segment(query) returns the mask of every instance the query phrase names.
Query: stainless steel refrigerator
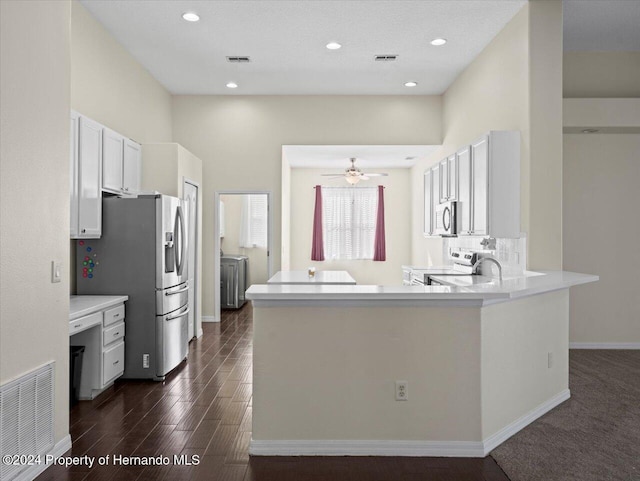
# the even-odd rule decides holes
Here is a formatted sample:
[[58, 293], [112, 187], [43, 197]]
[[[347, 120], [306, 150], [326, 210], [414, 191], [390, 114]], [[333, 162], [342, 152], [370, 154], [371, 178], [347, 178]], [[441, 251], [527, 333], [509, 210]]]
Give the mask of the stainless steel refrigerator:
[[103, 199], [102, 225], [102, 238], [77, 241], [76, 270], [78, 295], [128, 295], [129, 299], [125, 305], [125, 363], [124, 378], [163, 380], [166, 375], [188, 356], [188, 315], [190, 308], [188, 304], [188, 231], [185, 221], [183, 201], [177, 198], [163, 195], [147, 195], [136, 198], [107, 197]]

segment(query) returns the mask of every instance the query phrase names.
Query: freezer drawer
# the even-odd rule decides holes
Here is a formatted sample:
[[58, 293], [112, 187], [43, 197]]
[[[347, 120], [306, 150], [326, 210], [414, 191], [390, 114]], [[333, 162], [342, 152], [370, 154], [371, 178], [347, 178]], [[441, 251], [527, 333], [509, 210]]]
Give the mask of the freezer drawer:
[[156, 317], [156, 351], [157, 355], [156, 374], [156, 379], [161, 379], [187, 357], [188, 349], [188, 315], [190, 308], [186, 305], [176, 311], [166, 315]]
[[184, 306], [188, 303], [188, 297], [189, 285], [187, 281], [183, 283], [167, 289], [156, 291], [156, 315], [163, 315], [172, 312]]

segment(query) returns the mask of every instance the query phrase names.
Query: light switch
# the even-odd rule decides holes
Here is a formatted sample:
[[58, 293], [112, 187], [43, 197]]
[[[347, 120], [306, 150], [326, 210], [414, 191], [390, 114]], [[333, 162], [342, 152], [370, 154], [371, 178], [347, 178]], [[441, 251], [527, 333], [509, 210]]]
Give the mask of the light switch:
[[62, 262], [52, 261], [51, 265], [52, 267], [51, 278], [51, 282], [54, 283], [59, 283], [61, 282], [62, 270]]

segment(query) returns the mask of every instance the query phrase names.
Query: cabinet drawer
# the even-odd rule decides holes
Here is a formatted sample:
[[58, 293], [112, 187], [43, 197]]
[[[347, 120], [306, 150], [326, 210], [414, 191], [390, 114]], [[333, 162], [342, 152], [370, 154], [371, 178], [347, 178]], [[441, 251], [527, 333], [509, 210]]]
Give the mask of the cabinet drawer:
[[105, 328], [103, 334], [103, 346], [106, 346], [115, 342], [118, 340], [123, 338], [125, 334], [125, 322], [121, 322], [109, 328]]
[[103, 371], [102, 380], [103, 387], [108, 383], [123, 373], [124, 369], [124, 360], [125, 346], [124, 342], [120, 342], [106, 350], [103, 354]]
[[104, 326], [108, 326], [115, 323], [120, 321], [124, 321], [125, 313], [124, 304], [121, 304], [104, 312]]
[[102, 324], [103, 320], [103, 312], [97, 312], [95, 313], [78, 319], [74, 321], [69, 321], [69, 331], [70, 335], [80, 332], [92, 326]]

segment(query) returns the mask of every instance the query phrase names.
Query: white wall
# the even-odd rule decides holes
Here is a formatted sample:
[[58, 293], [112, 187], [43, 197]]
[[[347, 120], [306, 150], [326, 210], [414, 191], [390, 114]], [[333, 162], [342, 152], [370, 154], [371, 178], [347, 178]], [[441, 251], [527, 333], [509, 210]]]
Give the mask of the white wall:
[[226, 255], [239, 254], [249, 256], [249, 280], [251, 284], [265, 284], [268, 279], [268, 264], [267, 249], [262, 247], [246, 248], [239, 247], [242, 209], [244, 194], [229, 194], [220, 196], [220, 200], [224, 203], [225, 213], [225, 225], [224, 230], [225, 236], [221, 240], [221, 248]]
[[291, 270], [305, 270], [310, 266], [314, 266], [319, 270], [347, 270], [358, 284], [402, 285], [402, 275], [401, 266], [410, 263], [411, 240], [409, 234], [411, 230], [411, 192], [410, 169], [366, 169], [372, 172], [387, 172], [390, 176], [377, 178], [358, 184], [364, 186], [384, 185], [385, 207], [386, 261], [358, 260], [324, 261], [311, 261], [311, 254], [313, 223], [313, 215], [315, 203], [315, 185], [346, 186], [346, 182], [341, 179], [329, 181], [321, 176], [328, 169], [310, 169], [292, 168], [291, 172], [290, 195], [290, 224], [293, 231], [290, 240]]
[[640, 254], [638, 250], [640, 228], [638, 209], [640, 205], [640, 134], [564, 134], [564, 193], [563, 198], [564, 270], [600, 275], [600, 282], [572, 289], [571, 297], [570, 341], [577, 343], [640, 343], [640, 301], [639, 290]]
[[[561, 212], [557, 207], [561, 201], [562, 178], [561, 173], [562, 100], [561, 95], [561, 3], [555, 0], [530, 2], [516, 15], [455, 81], [443, 95], [443, 146], [426, 161], [414, 166], [412, 176], [413, 205], [421, 205], [423, 193], [423, 173], [425, 169], [491, 130], [517, 130], [521, 132], [521, 230], [527, 234], [529, 269], [556, 269], [561, 267]], [[412, 263], [416, 265], [430, 265], [441, 263], [441, 241], [437, 239], [426, 239], [422, 237], [423, 219], [422, 209], [413, 209]]]
[[74, 0], [72, 4], [71, 35], [71, 108], [140, 143], [155, 142], [172, 142], [171, 94], [141, 66], [127, 50], [78, 2]]
[[441, 141], [441, 97], [417, 96], [175, 96], [173, 100], [173, 138], [203, 160], [204, 208], [204, 246], [211, 246], [204, 251], [204, 315], [213, 315], [214, 307], [214, 257], [220, 253], [213, 253], [214, 207], [214, 191], [233, 190], [263, 190], [272, 192], [274, 220], [274, 271], [280, 270], [281, 248], [281, 207], [282, 145], [438, 145]]
[[[55, 442], [59, 441], [68, 434], [69, 352], [68, 322], [69, 310], [68, 284], [69, 240], [69, 182], [70, 4], [66, 1], [4, 1], [0, 2], [1, 143], [0, 152], [0, 384], [4, 383], [51, 361], [55, 361]], [[63, 265], [62, 283], [51, 284], [51, 260], [61, 261]]]
[[563, 57], [564, 61], [563, 70], [563, 98], [617, 98], [640, 97], [640, 52], [636, 51], [618, 52], [581, 51], [577, 52], [565, 52]]

